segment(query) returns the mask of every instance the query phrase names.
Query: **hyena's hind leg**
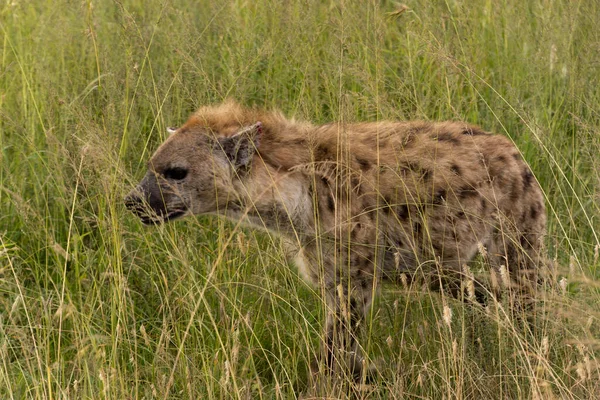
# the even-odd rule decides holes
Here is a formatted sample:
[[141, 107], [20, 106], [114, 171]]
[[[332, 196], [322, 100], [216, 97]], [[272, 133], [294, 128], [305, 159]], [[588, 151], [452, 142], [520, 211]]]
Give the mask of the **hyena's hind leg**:
[[497, 294], [490, 282], [480, 276], [476, 275], [472, 272], [472, 260], [468, 261], [454, 262], [445, 262], [442, 267], [437, 267], [435, 272], [431, 274], [429, 289], [438, 292], [443, 293], [469, 304], [477, 304], [483, 306], [490, 304], [490, 299], [496, 297]]
[[519, 299], [519, 303], [529, 303], [536, 297], [536, 293], [547, 276], [548, 267], [543, 256], [543, 231], [535, 226], [526, 226], [521, 229], [515, 229], [515, 224], [504, 224], [495, 228], [488, 246], [487, 259], [492, 269], [491, 273], [495, 275], [493, 281], [498, 287], [498, 294], [508, 294], [513, 298]]

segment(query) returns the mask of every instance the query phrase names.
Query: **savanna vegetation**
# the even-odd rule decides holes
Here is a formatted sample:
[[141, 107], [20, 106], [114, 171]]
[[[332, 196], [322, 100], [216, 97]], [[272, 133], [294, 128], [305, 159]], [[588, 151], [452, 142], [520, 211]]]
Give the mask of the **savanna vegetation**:
[[[600, 38], [600, 3], [594, 0], [468, 1], [294, 1], [116, 0], [112, 1], [0, 0], [0, 397], [48, 399], [251, 399], [326, 398], [437, 399], [590, 399], [600, 397], [598, 358], [600, 341]], [[181, 124], [198, 106], [233, 97], [243, 104], [280, 109], [287, 115], [317, 123], [393, 119], [464, 120], [511, 138], [530, 164], [546, 195], [548, 215], [547, 253], [557, 275], [541, 292], [528, 318], [514, 315], [503, 301], [480, 308], [418, 288], [386, 287], [370, 315], [371, 325], [360, 343], [379, 368], [370, 385], [349, 385], [332, 380], [317, 388], [311, 385], [308, 369], [318, 350], [325, 309], [318, 290], [304, 283], [287, 260], [278, 238], [212, 217], [196, 217], [148, 229], [124, 208], [123, 197], [145, 172], [145, 162], [166, 135], [166, 127]]]

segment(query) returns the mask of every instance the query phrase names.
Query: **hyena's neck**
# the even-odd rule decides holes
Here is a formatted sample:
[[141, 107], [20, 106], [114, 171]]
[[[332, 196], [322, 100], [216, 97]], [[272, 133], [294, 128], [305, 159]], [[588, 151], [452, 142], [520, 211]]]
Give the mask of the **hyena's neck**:
[[282, 172], [265, 164], [254, 166], [246, 178], [238, 182], [236, 186], [241, 205], [232, 218], [245, 220], [257, 228], [265, 229], [290, 238], [296, 238], [310, 234], [312, 224], [305, 218], [312, 215], [312, 201], [305, 189], [305, 177], [298, 172]]

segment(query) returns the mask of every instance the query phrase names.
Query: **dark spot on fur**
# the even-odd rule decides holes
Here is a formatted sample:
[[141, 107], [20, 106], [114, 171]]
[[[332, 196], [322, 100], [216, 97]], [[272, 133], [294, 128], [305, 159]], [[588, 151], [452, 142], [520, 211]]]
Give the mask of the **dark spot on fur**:
[[531, 206], [530, 211], [531, 218], [535, 220], [538, 217], [541, 206], [537, 203], [536, 203]]
[[385, 205], [388, 208], [392, 206], [392, 199], [388, 196], [384, 196], [383, 201], [384, 199]]
[[485, 198], [482, 198], [481, 201], [481, 208], [483, 212], [485, 212], [487, 208], [487, 202]]
[[520, 199], [521, 195], [521, 191], [519, 185], [513, 182], [510, 192], [510, 200], [514, 203], [518, 202]]
[[478, 160], [481, 165], [487, 169], [489, 166], [490, 165], [489, 160], [487, 154], [479, 154]]
[[529, 169], [527, 168], [526, 167], [523, 171], [522, 177], [523, 181], [523, 187], [524, 191], [527, 191], [530, 187], [532, 183], [533, 179], [533, 175]]
[[442, 248], [439, 243], [435, 242], [433, 244], [432, 242], [432, 247], [435, 252], [439, 255], [442, 251]]
[[411, 162], [407, 162], [402, 166], [409, 170], [414, 171], [416, 172], [420, 170], [420, 166], [418, 164]]
[[374, 253], [373, 249], [366, 249], [365, 253], [364, 254], [364, 259], [366, 260], [365, 265], [370, 265], [370, 260], [373, 260], [374, 258]]
[[362, 158], [357, 157], [356, 159], [362, 170], [365, 171], [369, 169], [371, 165], [369, 161]]
[[504, 155], [500, 155], [497, 157], [497, 161], [504, 164], [505, 162], [506, 164], [506, 157]]
[[349, 300], [351, 310], [353, 311], [357, 309], [357, 303], [356, 299], [352, 298], [350, 298], [350, 302]]
[[431, 171], [426, 168], [421, 167], [418, 163], [412, 162], [406, 162], [404, 166], [409, 170], [419, 175], [425, 181], [426, 181], [430, 178], [431, 172]]
[[422, 178], [424, 181], [428, 181], [431, 175], [431, 171], [427, 169], [423, 169], [422, 172], [423, 170]]
[[242, 207], [240, 203], [233, 201], [235, 202], [231, 202], [226, 206], [232, 211], [237, 212], [241, 211]]
[[494, 225], [492, 231], [492, 237], [497, 238], [500, 232], [500, 228], [496, 225]]
[[538, 211], [536, 207], [535, 206], [531, 206], [530, 213], [531, 218], [533, 219], [537, 219]]
[[434, 136], [434, 139], [436, 139], [440, 142], [447, 142], [452, 144], [453, 145], [461, 145], [460, 140], [451, 133], [449, 132], [443, 132], [445, 133], [441, 133], [436, 136]]
[[520, 238], [520, 243], [522, 248], [526, 250], [531, 249], [532, 247], [530, 242], [526, 236], [524, 235], [523, 234]]
[[332, 193], [331, 194], [330, 185], [328, 179], [325, 177], [321, 177], [321, 183], [325, 186], [325, 190], [324, 191], [327, 198], [327, 207], [332, 213], [335, 209], [335, 204]]
[[461, 170], [459, 166], [455, 164], [452, 164], [450, 168], [453, 173], [458, 176], [461, 176], [462, 174]]
[[413, 226], [414, 234], [415, 232], [415, 237], [420, 237], [422, 228], [422, 226], [420, 222], [416, 222]]
[[327, 197], [327, 206], [330, 211], [333, 212], [335, 211], [335, 203], [332, 195], [330, 194], [328, 194]]
[[325, 145], [321, 144], [316, 147], [315, 152], [315, 158], [317, 161], [330, 160], [336, 158], [332, 156], [329, 149], [325, 146]]
[[405, 149], [411, 146], [414, 141], [414, 133], [410, 132], [409, 132], [404, 138], [402, 141], [402, 145], [403, 149]]
[[434, 205], [438, 205], [443, 203], [444, 200], [445, 202], [446, 196], [446, 190], [444, 189], [439, 189], [435, 194], [432, 202]]
[[475, 188], [469, 187], [462, 187], [464, 188], [460, 188], [458, 192], [459, 198], [464, 200], [469, 198], [476, 197], [480, 194], [478, 192]]
[[457, 213], [457, 217], [459, 218], [463, 218], [465, 217], [465, 213], [462, 211], [461, 211]]
[[511, 156], [516, 160], [519, 161], [521, 160], [521, 157], [519, 153], [515, 153]]
[[408, 207], [407, 205], [401, 205], [397, 207], [397, 213], [398, 217], [402, 220], [406, 220], [409, 216], [409, 212]]

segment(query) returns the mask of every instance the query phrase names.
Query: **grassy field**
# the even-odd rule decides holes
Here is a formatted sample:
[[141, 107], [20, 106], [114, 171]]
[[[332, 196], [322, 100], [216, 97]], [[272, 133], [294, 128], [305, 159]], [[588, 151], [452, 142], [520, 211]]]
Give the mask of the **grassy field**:
[[[399, 399], [590, 399], [600, 397], [600, 259], [600, 29], [600, 3], [595, 0], [553, 1], [406, 1], [406, 7], [391, 1], [140, 1], [0, 0], [0, 398], [73, 399], [260, 399], [305, 397]], [[165, 137], [166, 127], [181, 124], [196, 107], [229, 97], [248, 105], [280, 108], [286, 115], [318, 122], [392, 119], [465, 120], [512, 138], [530, 165], [546, 194], [549, 221], [548, 254], [558, 269], [556, 289], [544, 292], [535, 308], [533, 332], [500, 303], [483, 310], [424, 291], [387, 287], [373, 311], [371, 327], [360, 343], [380, 367], [374, 385], [348, 388], [334, 380], [317, 389], [308, 384], [308, 365], [317, 352], [325, 310], [318, 291], [303, 282], [286, 261], [278, 239], [212, 217], [193, 218], [149, 229], [124, 209], [122, 198], [144, 173], [146, 160]], [[443, 319], [444, 305], [452, 311], [451, 322]]]

